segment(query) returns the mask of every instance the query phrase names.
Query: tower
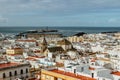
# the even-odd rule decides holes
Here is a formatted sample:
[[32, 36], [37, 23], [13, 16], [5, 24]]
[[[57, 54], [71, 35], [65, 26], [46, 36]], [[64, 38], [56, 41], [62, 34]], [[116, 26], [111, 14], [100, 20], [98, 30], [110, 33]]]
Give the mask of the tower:
[[41, 44], [41, 52], [43, 53], [47, 48], [47, 42], [44, 36], [42, 43]]

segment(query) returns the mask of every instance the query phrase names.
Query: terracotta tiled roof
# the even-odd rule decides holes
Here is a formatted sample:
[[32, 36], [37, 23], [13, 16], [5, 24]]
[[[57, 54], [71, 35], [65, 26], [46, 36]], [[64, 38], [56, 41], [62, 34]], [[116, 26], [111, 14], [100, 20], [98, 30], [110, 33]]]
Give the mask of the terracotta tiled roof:
[[14, 47], [16, 48], [12, 48], [10, 49], [18, 50], [22, 50], [22, 48], [18, 47]]
[[116, 72], [112, 72], [111, 74], [115, 75], [120, 76], [120, 72], [118, 71]]
[[89, 70], [95, 70], [95, 68], [91, 67], [89, 67]]
[[26, 39], [28, 40], [15, 40], [18, 42], [36, 42], [36, 40], [30, 40]]
[[92, 58], [91, 62], [95, 62], [97, 60], [93, 59]]
[[0, 68], [2, 68], [14, 66], [19, 65], [16, 63], [2, 63], [4, 64], [0, 64]]
[[29, 58], [25, 58], [27, 59], [25, 60], [36, 61], [36, 59], [31, 57], [27, 57]]
[[50, 70], [53, 72], [64, 75], [76, 78], [82, 80], [97, 80], [94, 78], [92, 78], [80, 75], [77, 75], [73, 73], [61, 71], [62, 70], [53, 69], [55, 70]]
[[8, 54], [6, 55], [13, 56], [24, 56], [21, 54]]
[[29, 65], [27, 64], [15, 63], [1, 63], [0, 66], [0, 70], [9, 69], [7, 68], [12, 68], [24, 65]]
[[45, 56], [35, 56], [35, 58], [45, 58]]

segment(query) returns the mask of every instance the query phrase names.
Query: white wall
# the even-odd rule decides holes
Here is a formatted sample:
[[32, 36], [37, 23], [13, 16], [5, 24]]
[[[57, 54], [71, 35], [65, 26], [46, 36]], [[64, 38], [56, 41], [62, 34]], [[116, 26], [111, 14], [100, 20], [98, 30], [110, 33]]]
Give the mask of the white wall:
[[[30, 76], [29, 70], [29, 66], [26, 66], [22, 67], [18, 67], [7, 69], [1, 70], [0, 73], [0, 80], [3, 78], [3, 73], [7, 74], [6, 75], [6, 78], [3, 80], [10, 80], [9, 73], [10, 72], [12, 72], [12, 75], [11, 80], [14, 80], [16, 78], [21, 78], [21, 75], [23, 77]], [[23, 70], [23, 74], [20, 73], [21, 69]], [[17, 71], [17, 75], [15, 77], [15, 71]], [[28, 69], [28, 73], [26, 73], [26, 69]]]

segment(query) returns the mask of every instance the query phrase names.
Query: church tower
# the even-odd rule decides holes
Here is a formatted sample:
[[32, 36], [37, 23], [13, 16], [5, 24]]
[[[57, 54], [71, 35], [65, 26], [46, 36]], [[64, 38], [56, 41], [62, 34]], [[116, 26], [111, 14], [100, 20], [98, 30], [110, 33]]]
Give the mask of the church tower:
[[41, 52], [43, 53], [47, 48], [47, 42], [44, 36], [42, 43], [41, 44]]

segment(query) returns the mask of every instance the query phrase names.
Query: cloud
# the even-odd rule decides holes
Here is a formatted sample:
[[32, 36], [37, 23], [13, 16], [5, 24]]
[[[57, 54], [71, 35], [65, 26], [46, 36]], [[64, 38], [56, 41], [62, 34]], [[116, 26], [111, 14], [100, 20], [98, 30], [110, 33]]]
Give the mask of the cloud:
[[[120, 0], [0, 0], [0, 14], [2, 14], [4, 17], [1, 17], [0, 18], [0, 22], [7, 22], [8, 26], [9, 24], [12, 25], [14, 24], [19, 25], [25, 25], [23, 24], [30, 25], [28, 24], [35, 25], [40, 25], [44, 23], [45, 25], [48, 24], [54, 24], [54, 25], [58, 23], [58, 25], [62, 24], [63, 22], [63, 25], [68, 24], [75, 25], [79, 25], [83, 24], [84, 25], [88, 25], [89, 27], [89, 23], [91, 25], [110, 25], [113, 23], [114, 25], [116, 21], [119, 19], [120, 21]], [[120, 23], [118, 23], [115, 25], [119, 25]], [[9, 18], [9, 23], [8, 20], [8, 19], [6, 19]], [[6, 18], [3, 18], [5, 17], [8, 17]], [[117, 19], [116, 17], [117, 17], [119, 18]], [[117, 12], [117, 15], [116, 14]]]
[[11, 12], [27, 11], [45, 11], [50, 12], [57, 13], [61, 12], [60, 13], [72, 12], [73, 14], [74, 10], [76, 12], [93, 11], [97, 11], [101, 9], [109, 9], [109, 8], [111, 9], [118, 8], [119, 10], [120, 6], [120, 0], [0, 0], [0, 12], [4, 12], [5, 13], [9, 12], [13, 13]]
[[4, 23], [8, 22], [8, 19], [1, 16], [0, 17], [0, 23]]
[[108, 18], [108, 23], [113, 24], [119, 24], [120, 18], [110, 18], [109, 20]]

